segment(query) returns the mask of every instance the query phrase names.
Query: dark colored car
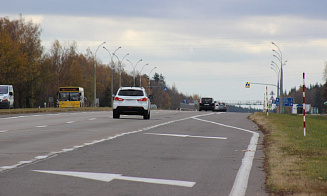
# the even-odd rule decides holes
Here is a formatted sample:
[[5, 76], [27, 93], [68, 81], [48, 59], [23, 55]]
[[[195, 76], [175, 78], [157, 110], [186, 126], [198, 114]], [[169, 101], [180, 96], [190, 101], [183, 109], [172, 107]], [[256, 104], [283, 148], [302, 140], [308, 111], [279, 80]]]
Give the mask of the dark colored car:
[[201, 98], [200, 100], [199, 107], [199, 111], [205, 110], [205, 111], [209, 110], [214, 111], [215, 109], [215, 105], [214, 100], [213, 98], [205, 97], [206, 98]]

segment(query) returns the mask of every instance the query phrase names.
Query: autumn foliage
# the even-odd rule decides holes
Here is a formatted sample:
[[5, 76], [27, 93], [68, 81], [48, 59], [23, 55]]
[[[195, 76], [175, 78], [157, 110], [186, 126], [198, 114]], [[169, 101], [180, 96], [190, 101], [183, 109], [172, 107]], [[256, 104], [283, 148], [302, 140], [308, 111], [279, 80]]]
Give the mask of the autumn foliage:
[[[31, 21], [27, 21], [20, 15], [19, 19], [11, 20], [5, 17], [0, 19], [0, 84], [13, 84], [15, 93], [15, 108], [22, 108], [44, 107], [44, 103], [49, 104], [49, 97], [53, 97], [57, 101], [57, 91], [60, 86], [79, 86], [84, 88], [88, 106], [92, 106], [94, 98], [94, 65], [97, 64], [96, 71], [97, 82], [96, 85], [96, 94], [100, 101], [100, 106], [111, 106], [111, 92], [111, 68], [94, 57], [94, 55], [89, 48], [85, 54], [77, 53], [77, 44], [74, 40], [70, 43], [61, 44], [58, 40], [54, 40], [50, 49], [45, 50], [42, 46], [40, 36], [42, 31], [39, 25], [35, 24]], [[151, 89], [151, 94], [155, 95], [153, 101], [159, 108], [170, 109], [175, 109], [179, 107], [179, 103], [184, 99], [192, 99], [192, 96], [186, 96], [178, 92], [175, 86], [163, 92], [163, 87], [166, 86], [163, 76], [156, 73], [150, 83]], [[133, 77], [122, 69], [122, 86], [133, 86]], [[114, 84], [113, 92], [115, 93], [119, 87], [119, 72], [115, 63], [113, 76]], [[142, 75], [142, 86], [147, 87], [149, 82], [149, 77], [146, 75]], [[139, 74], [136, 79], [136, 86], [139, 86]], [[56, 106], [56, 101], [53, 105]]]

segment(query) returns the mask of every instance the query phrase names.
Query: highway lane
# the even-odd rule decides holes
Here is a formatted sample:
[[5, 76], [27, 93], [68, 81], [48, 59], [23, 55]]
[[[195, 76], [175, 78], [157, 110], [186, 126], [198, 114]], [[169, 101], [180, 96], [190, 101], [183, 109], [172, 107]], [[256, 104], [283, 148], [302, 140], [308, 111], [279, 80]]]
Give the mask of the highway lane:
[[112, 119], [112, 112], [100, 112], [82, 112], [64, 113], [42, 114], [3, 116], [0, 118], [0, 172], [3, 166], [9, 166], [16, 164], [20, 161], [28, 161], [38, 156], [43, 156], [53, 152], [60, 151], [63, 149], [67, 149], [90, 142], [126, 132], [133, 131], [164, 122], [173, 119], [179, 118], [188, 115], [183, 113], [177, 113], [174, 111], [154, 111], [151, 113], [155, 116], [149, 121], [144, 121], [140, 116], [126, 116], [121, 119], [117, 120]]
[[[225, 113], [165, 111], [152, 111], [152, 116], [150, 120], [145, 120], [137, 116], [122, 116], [122, 119], [112, 119], [112, 112], [86, 112], [6, 117], [0, 119], [1, 126], [0, 131], [0, 182], [1, 186], [0, 195], [148, 195], [227, 195], [231, 193], [241, 170], [242, 160], [247, 152], [254, 133], [259, 133], [257, 126], [247, 119], [247, 114]], [[258, 147], [249, 179], [246, 179], [246, 195], [266, 195], [263, 188], [264, 174], [262, 170], [262, 150]], [[244, 180], [242, 176], [240, 184], [244, 186]]]

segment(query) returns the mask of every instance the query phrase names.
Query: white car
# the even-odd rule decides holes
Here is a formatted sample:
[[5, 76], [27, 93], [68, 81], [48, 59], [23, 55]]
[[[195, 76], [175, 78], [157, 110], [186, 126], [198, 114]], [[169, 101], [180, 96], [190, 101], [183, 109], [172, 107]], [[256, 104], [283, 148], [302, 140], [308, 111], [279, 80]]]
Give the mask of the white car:
[[122, 114], [127, 115], [142, 115], [144, 120], [145, 119], [150, 119], [150, 110], [151, 106], [150, 99], [147, 95], [145, 89], [142, 87], [123, 87], [119, 88], [113, 102], [113, 118], [120, 118], [121, 113]]
[[227, 107], [225, 103], [221, 102], [215, 101], [215, 111], [220, 111], [227, 112]]

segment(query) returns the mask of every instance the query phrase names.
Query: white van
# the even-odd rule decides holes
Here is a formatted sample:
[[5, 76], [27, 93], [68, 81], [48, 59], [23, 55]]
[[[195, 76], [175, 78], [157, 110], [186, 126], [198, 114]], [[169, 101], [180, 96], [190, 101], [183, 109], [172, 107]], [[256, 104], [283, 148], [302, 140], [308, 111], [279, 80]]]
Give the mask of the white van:
[[14, 90], [12, 85], [0, 85], [0, 108], [14, 108]]

